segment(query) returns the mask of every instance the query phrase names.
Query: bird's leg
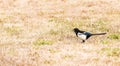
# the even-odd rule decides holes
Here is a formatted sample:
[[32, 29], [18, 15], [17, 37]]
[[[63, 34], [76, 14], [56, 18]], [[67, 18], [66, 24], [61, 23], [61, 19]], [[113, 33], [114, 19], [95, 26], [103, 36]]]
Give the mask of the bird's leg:
[[81, 43], [84, 43], [86, 41], [84, 40], [83, 39]]

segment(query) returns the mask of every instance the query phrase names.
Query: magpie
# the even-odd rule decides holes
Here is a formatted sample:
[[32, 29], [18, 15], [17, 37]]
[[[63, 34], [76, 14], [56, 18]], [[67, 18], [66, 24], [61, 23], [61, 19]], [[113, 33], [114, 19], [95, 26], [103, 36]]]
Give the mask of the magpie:
[[107, 33], [100, 33], [92, 34], [92, 33], [80, 30], [78, 28], [74, 28], [73, 31], [75, 32], [76, 36], [82, 39], [82, 43], [83, 43], [89, 38], [92, 36], [97, 35], [105, 35]]

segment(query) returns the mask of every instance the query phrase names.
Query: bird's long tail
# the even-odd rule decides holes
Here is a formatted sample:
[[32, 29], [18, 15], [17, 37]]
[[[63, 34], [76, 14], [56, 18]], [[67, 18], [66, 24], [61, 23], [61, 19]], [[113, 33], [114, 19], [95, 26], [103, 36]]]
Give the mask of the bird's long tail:
[[91, 34], [94, 35], [105, 35], [107, 33], [97, 33], [95, 34]]

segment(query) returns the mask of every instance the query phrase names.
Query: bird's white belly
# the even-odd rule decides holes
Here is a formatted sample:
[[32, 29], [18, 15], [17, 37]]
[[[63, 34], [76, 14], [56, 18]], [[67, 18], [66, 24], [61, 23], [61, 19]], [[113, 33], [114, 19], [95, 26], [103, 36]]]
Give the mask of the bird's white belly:
[[82, 40], [86, 40], [86, 35], [82, 34], [83, 33], [78, 33], [78, 37], [82, 39]]

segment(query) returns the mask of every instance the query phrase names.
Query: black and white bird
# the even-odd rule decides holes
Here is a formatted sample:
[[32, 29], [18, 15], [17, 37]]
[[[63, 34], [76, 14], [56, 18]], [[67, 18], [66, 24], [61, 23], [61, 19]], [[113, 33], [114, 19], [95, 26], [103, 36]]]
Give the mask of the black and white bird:
[[92, 33], [80, 30], [77, 28], [75, 28], [73, 29], [77, 37], [81, 38], [82, 39], [82, 43], [86, 42], [84, 41], [86, 40], [92, 36], [97, 35], [105, 35], [107, 33], [100, 33], [92, 34]]

